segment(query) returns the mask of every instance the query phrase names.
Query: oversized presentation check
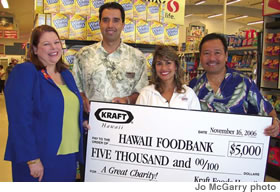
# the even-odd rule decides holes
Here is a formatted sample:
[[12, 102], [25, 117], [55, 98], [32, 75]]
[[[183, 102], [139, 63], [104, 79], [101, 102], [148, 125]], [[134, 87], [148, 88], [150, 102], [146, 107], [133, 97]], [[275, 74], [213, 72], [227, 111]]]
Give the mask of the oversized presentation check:
[[272, 117], [267, 117], [231, 114], [197, 111], [178, 109], [97, 102], [91, 102], [90, 124], [91, 128], [88, 133], [88, 142], [87, 147], [85, 181], [177, 181], [202, 182], [215, 182], [264, 181], [268, 153], [269, 137], [263, 134], [265, 128], [271, 125]]

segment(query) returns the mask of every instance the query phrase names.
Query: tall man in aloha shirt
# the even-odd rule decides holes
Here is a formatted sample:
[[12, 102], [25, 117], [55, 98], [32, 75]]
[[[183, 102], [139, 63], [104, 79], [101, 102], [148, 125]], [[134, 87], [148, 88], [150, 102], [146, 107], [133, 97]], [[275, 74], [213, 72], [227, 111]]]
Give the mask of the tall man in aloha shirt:
[[230, 113], [241, 114], [251, 114], [269, 116], [273, 117], [273, 121], [272, 125], [264, 129], [264, 134], [270, 136], [277, 136], [279, 133], [279, 120], [275, 111], [271, 105], [262, 95], [253, 81], [242, 74], [226, 67], [227, 57], [228, 59], [227, 42], [224, 36], [220, 34], [212, 33], [205, 36], [202, 40], [199, 47], [200, 55], [200, 62], [205, 71], [201, 76], [191, 80], [189, 85], [196, 93], [200, 101], [202, 110], [207, 111], [213, 111]]
[[[146, 61], [144, 55], [138, 50], [122, 42], [120, 37], [123, 29], [124, 28], [125, 14], [123, 7], [119, 4], [115, 2], [109, 2], [111, 3], [106, 3], [99, 8], [99, 24], [103, 39], [101, 42], [85, 47], [79, 50], [75, 57], [73, 69], [74, 77], [83, 99], [85, 113], [90, 111], [89, 100], [102, 101], [121, 103], [134, 104], [139, 94], [140, 90], [148, 84], [146, 65]], [[84, 171], [84, 166], [80, 164], [81, 177], [81, 181], [83, 181]], [[84, 124], [85, 128], [89, 128], [89, 126]], [[86, 142], [86, 136], [84, 140]]]
[[94, 44], [83, 48], [77, 53], [74, 66], [75, 79], [80, 91], [85, 93], [85, 94], [90, 100], [105, 101], [111, 102], [114, 97], [124, 97], [140, 91], [143, 87], [147, 85], [147, 77], [145, 59], [144, 55], [138, 50], [121, 42], [119, 48], [109, 55], [102, 46], [101, 42]]

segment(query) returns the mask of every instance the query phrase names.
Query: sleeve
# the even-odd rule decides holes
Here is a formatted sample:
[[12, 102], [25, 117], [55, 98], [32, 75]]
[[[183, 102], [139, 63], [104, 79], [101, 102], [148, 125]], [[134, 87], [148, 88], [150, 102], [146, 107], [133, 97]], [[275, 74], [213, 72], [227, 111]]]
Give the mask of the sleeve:
[[136, 104], [139, 105], [149, 105], [148, 100], [147, 96], [148, 97], [146, 90], [145, 92], [145, 89], [142, 89], [140, 92], [140, 93], [136, 101]]
[[139, 57], [138, 59], [137, 57], [137, 62], [139, 62], [139, 69], [140, 77], [137, 83], [136, 84], [133, 92], [135, 93], [135, 92], [139, 93], [141, 90], [143, 88], [148, 85], [148, 81], [147, 70], [146, 60], [142, 52]]
[[248, 114], [255, 114], [267, 116], [273, 109], [273, 108], [269, 101], [266, 99], [264, 97], [259, 90], [256, 85], [253, 81], [250, 81], [251, 85], [247, 96], [248, 106]]
[[74, 58], [73, 65], [73, 75], [77, 86], [80, 92], [84, 92], [83, 80], [82, 76], [83, 78], [83, 71], [82, 64], [83, 66], [84, 62], [86, 62], [83, 56], [83, 49], [82, 49], [78, 52], [77, 52]]
[[5, 93], [6, 107], [8, 116], [9, 126], [8, 135], [8, 139], [6, 149], [5, 159], [18, 163], [21, 162], [25, 162], [34, 159], [39, 158], [39, 153], [37, 149], [34, 122], [34, 116], [36, 115], [34, 109], [34, 104], [38, 101], [39, 97], [39, 90], [38, 73], [36, 69], [33, 65], [29, 63], [29, 65], [22, 64], [18, 64], [13, 70], [10, 74], [5, 88]]
[[201, 108], [199, 100], [197, 96], [193, 90], [193, 88], [192, 90], [189, 86], [188, 90], [189, 94], [188, 92], [189, 96], [187, 97], [191, 99], [190, 100], [189, 109], [200, 110], [201, 110]]

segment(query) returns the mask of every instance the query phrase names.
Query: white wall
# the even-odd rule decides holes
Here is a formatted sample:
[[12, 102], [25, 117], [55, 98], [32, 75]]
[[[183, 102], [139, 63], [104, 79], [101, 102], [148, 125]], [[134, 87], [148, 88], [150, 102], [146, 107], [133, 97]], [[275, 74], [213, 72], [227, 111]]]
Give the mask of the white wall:
[[[216, 32], [219, 33], [223, 33], [223, 20], [221, 19], [217, 19], [211, 18], [213, 19], [207, 19], [200, 17], [194, 16], [189, 17], [185, 18], [185, 24], [184, 26], [180, 26], [179, 31], [179, 45], [184, 42], [186, 41], [186, 28], [189, 27], [189, 24], [194, 22], [198, 22], [202, 23], [206, 25], [206, 29], [208, 29], [208, 33]], [[240, 30], [238, 29], [244, 28], [255, 29], [258, 31], [262, 29], [255, 26], [250, 26], [242, 24], [235, 22], [227, 22], [226, 25], [226, 30], [225, 34], [234, 34]]]

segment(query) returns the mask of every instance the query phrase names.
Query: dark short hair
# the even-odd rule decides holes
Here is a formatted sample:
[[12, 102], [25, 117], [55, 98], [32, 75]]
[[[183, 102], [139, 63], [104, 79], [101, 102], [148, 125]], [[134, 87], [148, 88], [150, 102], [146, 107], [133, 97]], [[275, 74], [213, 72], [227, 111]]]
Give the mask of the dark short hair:
[[201, 50], [204, 43], [210, 40], [214, 40], [219, 39], [222, 43], [224, 47], [224, 52], [227, 53], [228, 49], [227, 41], [224, 35], [223, 34], [215, 33], [211, 33], [203, 37], [202, 41], [200, 43], [199, 47], [199, 51], [201, 54]]
[[103, 10], [106, 9], [116, 9], [120, 10], [121, 14], [121, 18], [123, 23], [125, 22], [125, 13], [124, 9], [119, 3], [113, 2], [108, 2], [110, 3], [106, 3], [102, 5], [99, 9], [99, 21], [101, 21], [102, 15]]
[[159, 45], [161, 46], [157, 46], [153, 54], [152, 69], [152, 75], [151, 80], [154, 85], [155, 85], [155, 89], [161, 93], [163, 92], [163, 88], [161, 86], [161, 81], [157, 75], [156, 72], [156, 61], [158, 58], [161, 59], [166, 58], [172, 61], [174, 61], [177, 69], [175, 75], [174, 79], [176, 88], [176, 92], [181, 93], [187, 91], [183, 88], [183, 84], [184, 72], [180, 64], [178, 55], [175, 49], [174, 50], [171, 46]]
[[3, 65], [0, 65], [0, 68], [3, 69]]
[[[30, 40], [30, 46], [28, 52], [29, 58], [30, 60], [35, 66], [38, 70], [44, 69], [45, 67], [38, 57], [34, 52], [34, 47], [36, 47], [37, 48], [40, 41], [41, 36], [46, 32], [54, 32], [60, 40], [59, 36], [56, 30], [52, 27], [48, 25], [42, 25], [33, 29]], [[67, 66], [62, 60], [62, 56], [57, 63], [56, 66], [56, 71], [60, 72], [65, 69], [67, 68]]]

